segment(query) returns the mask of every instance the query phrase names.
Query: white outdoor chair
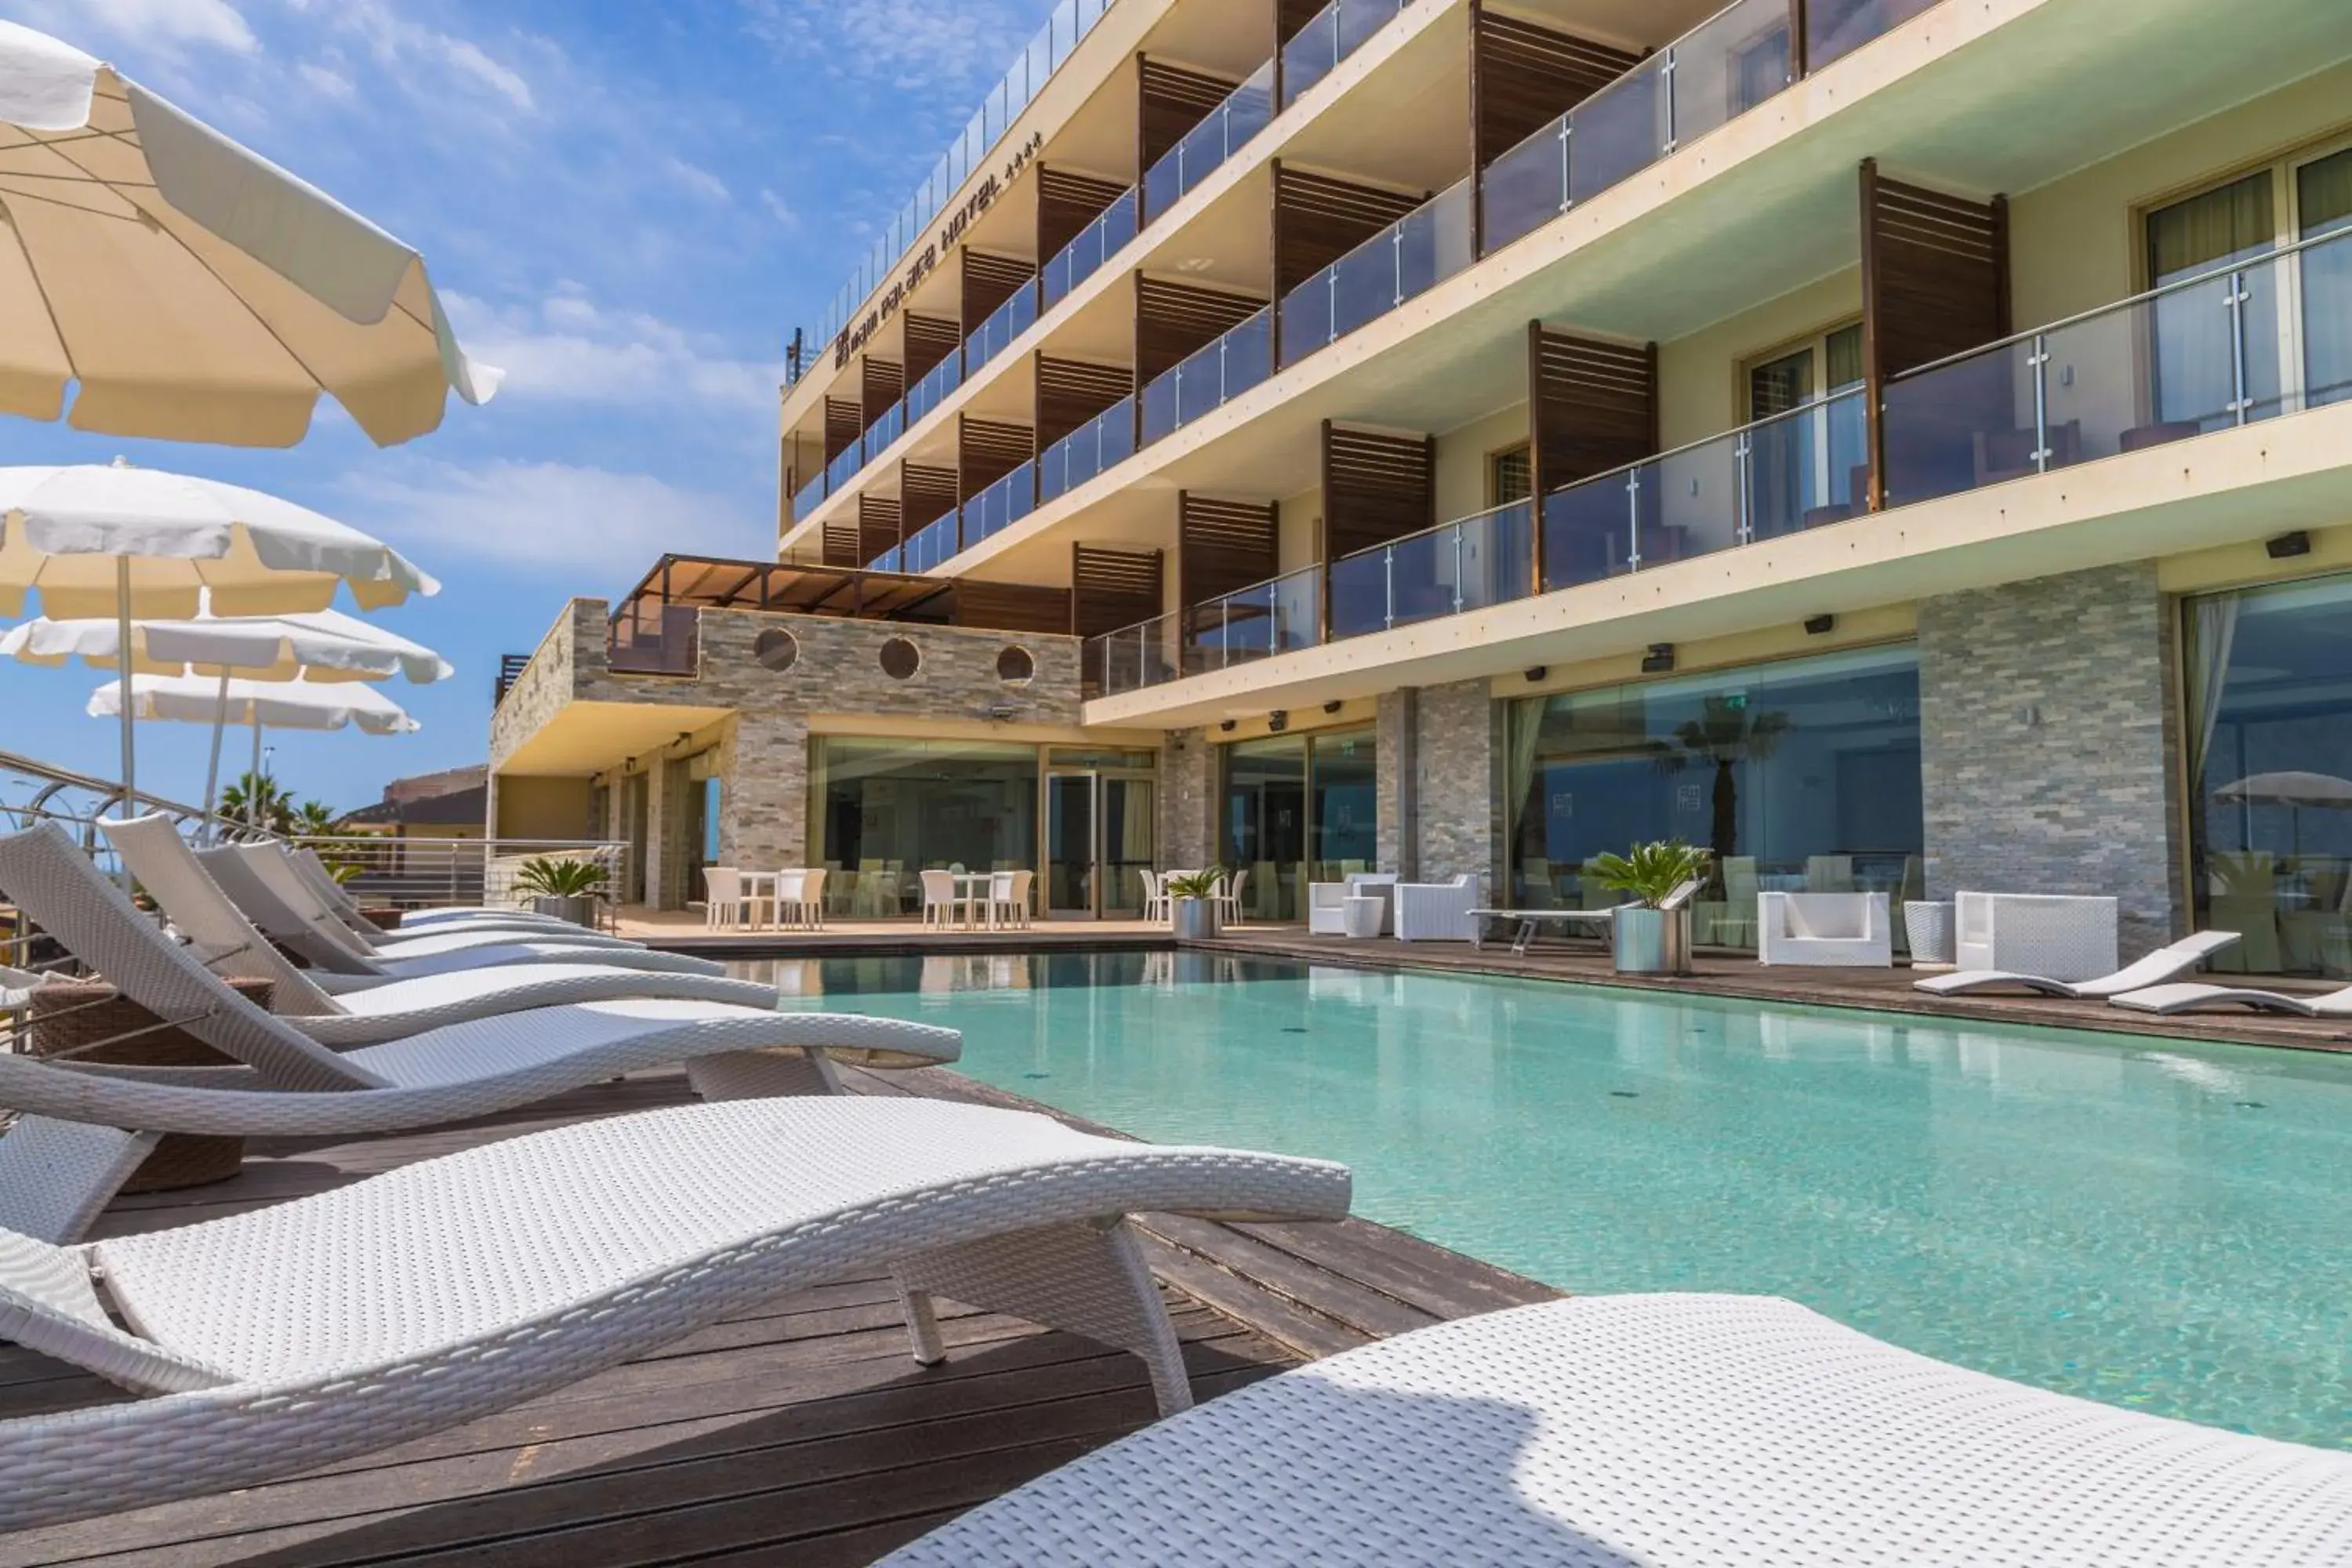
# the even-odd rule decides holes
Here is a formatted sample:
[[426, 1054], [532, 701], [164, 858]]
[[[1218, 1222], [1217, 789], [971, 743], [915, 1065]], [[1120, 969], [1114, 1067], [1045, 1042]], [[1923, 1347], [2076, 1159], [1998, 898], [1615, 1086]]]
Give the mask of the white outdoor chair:
[[772, 885], [772, 922], [779, 930], [792, 930], [806, 923], [806, 883], [809, 873], [801, 868], [775, 872]]
[[1031, 898], [1035, 873], [1026, 868], [1011, 871], [1011, 889], [1006, 912], [1011, 923], [1018, 929], [1028, 929], [1031, 923]]
[[793, 917], [805, 929], [819, 931], [824, 926], [825, 888], [828, 873], [826, 868], [817, 868], [798, 872], [801, 880]]
[[1955, 895], [1956, 964], [1960, 971], [1993, 971], [2029, 974], [2069, 983], [2094, 980], [2118, 969], [2118, 902], [2115, 898], [1960, 891]]
[[990, 872], [983, 911], [986, 927], [992, 931], [1001, 927], [1009, 928], [1013, 922], [1013, 904], [1014, 874], [1007, 869]]
[[737, 868], [712, 866], [704, 868], [705, 892], [705, 925], [708, 930], [728, 930], [741, 922], [745, 916], [741, 876]]
[[1757, 1563], [2263, 1564], [2267, 1568], [2321, 1568], [2352, 1557], [2352, 1454], [2223, 1431], [2030, 1387], [1895, 1348], [1785, 1300], [1663, 1294], [1584, 1297], [1471, 1317], [1401, 1334], [1225, 1394], [1181, 1419], [1155, 1424], [967, 1512], [888, 1557], [876, 1568], [1004, 1568], [1147, 1562], [1159, 1568], [1245, 1563], [1729, 1565]]
[[1392, 889], [1394, 934], [1398, 941], [1472, 941], [1476, 934], [1476, 924], [1470, 911], [1479, 903], [1478, 879], [1465, 872], [1443, 884], [1397, 883]]
[[1147, 1210], [1268, 1220], [1339, 1219], [1349, 1211], [1348, 1171], [1324, 1161], [1094, 1137], [1034, 1113], [909, 1100], [845, 1099], [681, 1107], [589, 1121], [483, 1145], [254, 1212], [71, 1248], [0, 1233], [0, 1332], [27, 1349], [104, 1376], [143, 1398], [0, 1422], [0, 1531], [14, 1531], [243, 1488], [342, 1461], [493, 1414], [638, 1358], [801, 1288], [887, 1268], [903, 1291], [915, 1360], [945, 1360], [932, 1293], [1078, 1333], [1143, 1359], [1163, 1414], [1192, 1404], [1179, 1341], [1125, 1216]]
[[1219, 879], [1218, 889], [1213, 898], [1221, 921], [1224, 923], [1237, 925], [1243, 922], [1243, 893], [1251, 874], [1249, 868], [1244, 868]]
[[1350, 886], [1345, 882], [1310, 882], [1307, 887], [1307, 916], [1308, 934], [1338, 936], [1344, 934], [1344, 910]]
[[951, 929], [963, 921], [970, 904], [961, 893], [955, 873], [945, 869], [925, 869], [918, 873], [922, 897], [922, 917], [925, 927], [938, 926]]
[[1765, 891], [1759, 894], [1759, 962], [1762, 964], [1864, 967], [1891, 967], [1893, 962], [1889, 900], [1885, 892], [1808, 893]]
[[1140, 868], [1137, 871], [1144, 886], [1142, 919], [1148, 921], [1162, 921], [1171, 918], [1169, 900], [1165, 889], [1168, 874], [1147, 868]]

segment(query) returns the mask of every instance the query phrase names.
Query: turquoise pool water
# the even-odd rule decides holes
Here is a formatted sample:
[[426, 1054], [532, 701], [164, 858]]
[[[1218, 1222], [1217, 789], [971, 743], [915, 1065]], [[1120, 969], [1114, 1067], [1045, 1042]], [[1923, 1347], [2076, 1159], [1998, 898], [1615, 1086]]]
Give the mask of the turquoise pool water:
[[1910, 1017], [1507, 981], [1312, 968], [1202, 953], [839, 960], [739, 967], [799, 991], [798, 1002], [945, 1023], [962, 1028], [970, 1075], [1154, 1141], [1222, 1142], [1336, 1157], [1354, 1167], [1359, 1213], [1577, 1292], [1698, 1289], [1783, 1294], [1900, 1345], [2024, 1382], [2148, 1410], [2310, 1443], [2352, 1443], [2352, 1058], [1932, 1022]]

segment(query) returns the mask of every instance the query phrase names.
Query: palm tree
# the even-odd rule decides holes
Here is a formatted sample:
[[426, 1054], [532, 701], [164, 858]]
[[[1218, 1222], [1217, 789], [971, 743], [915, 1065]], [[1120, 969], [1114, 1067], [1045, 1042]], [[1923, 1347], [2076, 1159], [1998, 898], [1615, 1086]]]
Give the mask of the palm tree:
[[282, 834], [289, 831], [295, 816], [291, 795], [271, 776], [247, 771], [221, 793], [220, 812], [223, 816]]
[[1700, 716], [1676, 727], [1672, 742], [1655, 742], [1659, 767], [1669, 773], [1702, 764], [1714, 767], [1710, 840], [1717, 874], [1737, 849], [1738, 816], [1736, 766], [1742, 762], [1768, 762], [1792, 724], [1785, 711], [1749, 711], [1743, 697], [1710, 696], [1704, 699]]
[[294, 814], [290, 829], [294, 836], [304, 837], [324, 837], [332, 836], [338, 814], [320, 801], [311, 800], [303, 803]]

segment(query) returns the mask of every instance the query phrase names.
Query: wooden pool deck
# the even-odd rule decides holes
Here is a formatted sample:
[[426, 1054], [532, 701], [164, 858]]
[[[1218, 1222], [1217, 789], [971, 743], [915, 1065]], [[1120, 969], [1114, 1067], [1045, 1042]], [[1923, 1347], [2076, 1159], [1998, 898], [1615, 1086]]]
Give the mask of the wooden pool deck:
[[[71, 1563], [121, 1568], [311, 1568], [364, 1563], [579, 1568], [696, 1562], [822, 1568], [865, 1563], [958, 1513], [1152, 1420], [1155, 1406], [1135, 1358], [1009, 1318], [951, 1309], [943, 1314], [949, 1362], [928, 1371], [910, 1361], [893, 1289], [878, 1277], [805, 1290], [518, 1409], [294, 1480], [0, 1539], [0, 1568]], [[1147, 1253], [1167, 1295], [1198, 1397], [1205, 1399], [1311, 1358], [1424, 1324], [1554, 1295], [1549, 1289], [1371, 1224], [1237, 1226], [1155, 1215], [1141, 1219]], [[521, 1112], [419, 1134], [351, 1141], [256, 1142], [236, 1178], [207, 1188], [120, 1200], [99, 1223], [100, 1236], [163, 1227], [319, 1192], [429, 1155], [561, 1123], [684, 1101], [683, 1076], [667, 1072], [595, 1087]], [[99, 1381], [15, 1347], [0, 1347], [0, 1419], [126, 1397]], [[1021, 1103], [939, 1068], [909, 1074], [845, 1073], [858, 1091]]]

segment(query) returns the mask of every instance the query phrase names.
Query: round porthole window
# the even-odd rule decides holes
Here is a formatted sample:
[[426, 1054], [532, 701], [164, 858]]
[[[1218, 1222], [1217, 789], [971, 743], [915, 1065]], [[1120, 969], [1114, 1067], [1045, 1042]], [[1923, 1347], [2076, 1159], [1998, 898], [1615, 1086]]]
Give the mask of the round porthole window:
[[920, 667], [921, 656], [916, 644], [904, 637], [895, 637], [883, 643], [879, 655], [879, 665], [885, 674], [894, 679], [904, 680], [912, 677]]
[[781, 628], [771, 628], [759, 633], [753, 644], [754, 659], [768, 669], [780, 673], [789, 671], [796, 665], [799, 652], [797, 640], [790, 631]]
[[1035, 672], [1034, 658], [1029, 649], [1017, 646], [1008, 646], [1001, 650], [996, 659], [996, 673], [1002, 682], [1011, 685], [1026, 685], [1034, 679]]

